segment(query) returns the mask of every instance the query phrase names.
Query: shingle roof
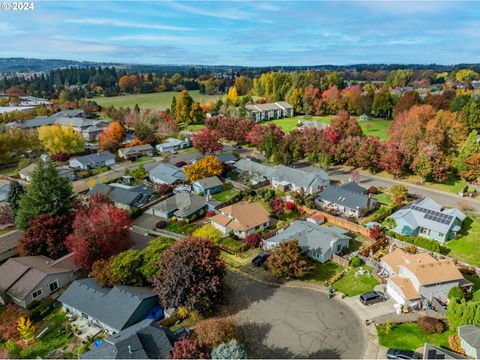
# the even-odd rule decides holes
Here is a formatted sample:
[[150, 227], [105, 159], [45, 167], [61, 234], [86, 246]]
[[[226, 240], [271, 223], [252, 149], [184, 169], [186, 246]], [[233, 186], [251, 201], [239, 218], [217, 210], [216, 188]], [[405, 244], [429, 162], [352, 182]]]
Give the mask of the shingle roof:
[[0, 184], [0, 202], [6, 201], [8, 199], [8, 195], [10, 187], [10, 184], [8, 183], [6, 184]]
[[277, 110], [290, 109], [294, 107], [288, 103], [283, 101], [280, 101], [275, 103], [257, 104], [252, 104], [254, 105], [249, 104], [245, 106], [247, 110], [254, 111], [264, 111]]
[[81, 163], [88, 166], [89, 165], [93, 165], [99, 162], [104, 162], [106, 161], [115, 159], [115, 155], [107, 151], [103, 151], [105, 152], [100, 152], [77, 157], [76, 157], [71, 160], [75, 159]]
[[99, 285], [94, 278], [88, 278], [74, 281], [60, 297], [59, 301], [68, 306], [84, 313], [110, 327], [118, 331], [122, 330], [131, 325], [132, 320], [137, 311], [144, 301], [155, 296], [150, 289], [146, 288], [125, 286], [115, 286], [112, 288], [104, 288]]
[[150, 180], [155, 181], [159, 180], [167, 184], [173, 184], [179, 181], [184, 181], [186, 178], [185, 174], [182, 169], [176, 167], [172, 165], [164, 163], [162, 163], [149, 171]]
[[11, 231], [13, 232], [4, 235], [0, 237], [0, 254], [1, 254], [12, 249], [14, 249], [17, 247], [17, 243], [20, 239], [22, 237], [22, 233], [19, 231]]
[[174, 211], [175, 216], [186, 217], [191, 215], [206, 206], [205, 198], [193, 194], [187, 193], [179, 193], [153, 206], [152, 208], [157, 209], [163, 212], [168, 213]]
[[231, 162], [235, 162], [239, 160], [238, 159], [234, 154], [228, 153], [221, 153], [216, 155], [216, 157], [223, 163]]
[[210, 177], [198, 180], [194, 182], [195, 185], [195, 183], [199, 185], [204, 189], [208, 189], [219, 186], [222, 186], [223, 184], [220, 179], [216, 176], [211, 176], [213, 177]]
[[349, 187], [353, 185], [345, 186], [349, 184], [346, 184], [342, 186], [329, 186], [322, 192], [317, 196], [317, 199], [333, 203], [344, 206], [348, 208], [358, 210], [370, 208], [368, 207], [369, 201], [374, 203], [377, 202], [376, 199], [372, 198], [365, 194], [354, 191], [350, 191]]
[[476, 348], [476, 349], [480, 349], [480, 327], [475, 326], [471, 325], [463, 325], [458, 327], [458, 336], [470, 346]]
[[127, 147], [119, 149], [119, 152], [123, 153], [125, 155], [129, 155], [127, 154], [134, 153], [144, 151], [148, 151], [152, 150], [153, 152], [153, 147], [149, 144], [143, 144], [145, 145], [140, 145], [129, 147]]
[[235, 163], [234, 166], [237, 170], [242, 171], [249, 172], [254, 174], [263, 176], [269, 178], [274, 171], [275, 171], [274, 168], [248, 159], [241, 159]]
[[[222, 214], [214, 215], [210, 220], [219, 224], [233, 229], [242, 231], [254, 228], [265, 223], [269, 222], [270, 219], [268, 211], [259, 203], [249, 203], [245, 201], [243, 201], [218, 209]], [[233, 217], [233, 219], [223, 214], [224, 213]]]
[[118, 203], [136, 207], [139, 207], [150, 201], [153, 196], [154, 192], [153, 190], [143, 185], [133, 187], [121, 184], [114, 183], [109, 185], [101, 184], [97, 184], [87, 193], [88, 197], [98, 193], [101, 193], [105, 195], [109, 198], [115, 203]]
[[296, 185], [296, 186], [308, 188], [316, 181], [323, 185], [327, 185], [329, 178], [325, 171], [319, 169], [314, 172], [309, 172], [298, 169], [293, 168], [282, 165], [279, 165], [274, 168], [274, 172], [271, 174], [271, 178], [276, 181], [280, 182], [285, 181]]

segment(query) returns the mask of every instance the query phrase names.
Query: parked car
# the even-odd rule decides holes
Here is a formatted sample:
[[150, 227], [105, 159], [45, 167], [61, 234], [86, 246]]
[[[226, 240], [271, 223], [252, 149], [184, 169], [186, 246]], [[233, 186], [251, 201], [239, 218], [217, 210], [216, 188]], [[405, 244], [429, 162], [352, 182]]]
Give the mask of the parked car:
[[269, 256], [269, 254], [264, 252], [260, 252], [252, 261], [252, 264], [255, 266], [259, 267], [263, 265]]
[[187, 162], [184, 161], [180, 161], [176, 163], [175, 166], [179, 168], [181, 168], [187, 165]]
[[240, 149], [243, 147], [237, 144], [236, 144], [232, 146], [234, 147], [232, 148], [236, 149]]
[[368, 292], [361, 295], [360, 296], [360, 300], [363, 304], [368, 306], [377, 303], [386, 301], [386, 298], [384, 294], [378, 291], [371, 291], [373, 292]]
[[387, 352], [387, 359], [419, 359], [418, 355], [413, 351], [407, 350], [393, 349], [389, 349]]

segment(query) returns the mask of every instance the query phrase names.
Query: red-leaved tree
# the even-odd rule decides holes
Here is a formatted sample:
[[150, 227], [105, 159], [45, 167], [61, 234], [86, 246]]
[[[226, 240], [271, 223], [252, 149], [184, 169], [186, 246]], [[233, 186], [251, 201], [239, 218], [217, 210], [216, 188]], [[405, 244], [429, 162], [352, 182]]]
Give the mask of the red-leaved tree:
[[14, 218], [11, 210], [9, 205], [6, 203], [2, 203], [4, 204], [0, 204], [0, 225], [5, 225], [14, 223]]
[[73, 233], [67, 237], [67, 246], [70, 251], [74, 253], [74, 260], [77, 266], [88, 271], [96, 260], [109, 258], [113, 255], [117, 254], [130, 248], [133, 243], [130, 232], [130, 228], [132, 223], [127, 211], [116, 208], [113, 203], [107, 197], [102, 194], [96, 194], [90, 198], [89, 203], [77, 212], [73, 225]]
[[280, 215], [284, 213], [284, 209], [285, 205], [283, 200], [280, 198], [275, 198], [271, 200], [270, 200], [268, 204], [270, 207], [274, 215]]
[[190, 338], [185, 338], [181, 340], [176, 342], [175, 343], [172, 350], [170, 355], [170, 359], [210, 359], [210, 351], [204, 346], [200, 346], [197, 340]]
[[245, 244], [249, 247], [258, 247], [260, 244], [262, 240], [260, 236], [260, 235], [254, 233], [246, 236], [245, 240]]
[[196, 132], [192, 137], [192, 142], [193, 146], [197, 151], [203, 155], [206, 153], [213, 153], [222, 149], [223, 149], [223, 145], [220, 142], [220, 134], [216, 130], [212, 130], [205, 128]]

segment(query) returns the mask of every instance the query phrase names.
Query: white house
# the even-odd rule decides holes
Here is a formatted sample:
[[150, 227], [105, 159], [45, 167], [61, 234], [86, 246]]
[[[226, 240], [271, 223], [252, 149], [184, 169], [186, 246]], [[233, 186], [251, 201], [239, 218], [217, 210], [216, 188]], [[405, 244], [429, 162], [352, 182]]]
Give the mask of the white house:
[[246, 105], [245, 107], [247, 111], [250, 115], [251, 119], [257, 122], [267, 121], [269, 120], [282, 118], [293, 117], [294, 111], [294, 107], [288, 103], [283, 101], [272, 103], [260, 104]]
[[190, 146], [190, 142], [188, 138], [181, 140], [173, 138], [167, 138], [163, 143], [159, 144], [156, 145], [156, 148], [159, 152], [164, 153], [168, 152], [171, 153], [175, 153], [177, 150], [189, 147]]
[[69, 166], [73, 168], [84, 170], [106, 166], [113, 166], [116, 162], [115, 155], [107, 151], [71, 158], [69, 161]]

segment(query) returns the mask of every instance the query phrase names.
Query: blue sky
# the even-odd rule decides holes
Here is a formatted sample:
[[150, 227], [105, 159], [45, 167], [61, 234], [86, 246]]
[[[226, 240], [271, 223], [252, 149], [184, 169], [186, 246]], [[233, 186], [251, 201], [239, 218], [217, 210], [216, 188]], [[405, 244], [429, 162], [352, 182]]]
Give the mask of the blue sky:
[[292, 65], [382, 63], [432, 63], [449, 64], [467, 62], [480, 62], [480, 2], [442, 1], [400, 1], [306, 1], [302, 2], [282, 1], [176, 1], [36, 1], [34, 11], [28, 12], [0, 11], [0, 57], [27, 57], [152, 64], [216, 64], [239, 65]]

